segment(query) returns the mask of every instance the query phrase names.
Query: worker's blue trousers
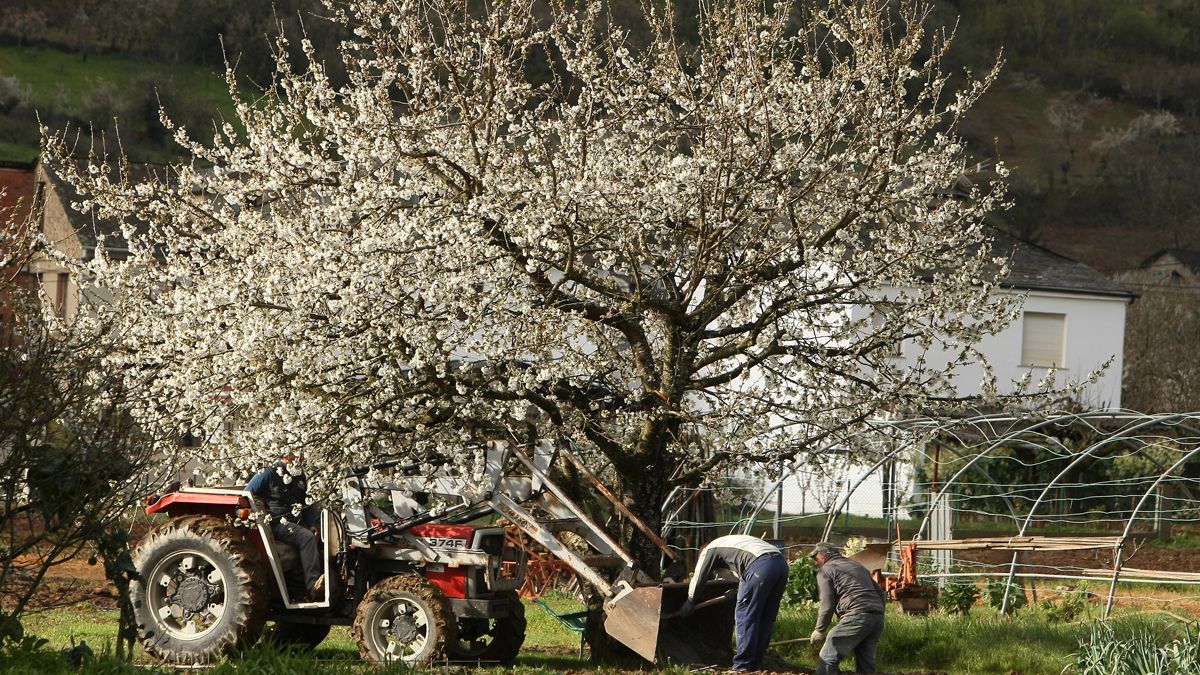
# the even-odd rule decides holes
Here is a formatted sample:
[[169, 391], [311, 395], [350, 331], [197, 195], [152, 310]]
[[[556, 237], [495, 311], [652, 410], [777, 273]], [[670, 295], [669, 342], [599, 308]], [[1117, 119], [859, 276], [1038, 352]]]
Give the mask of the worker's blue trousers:
[[733, 669], [741, 671], [760, 670], [766, 652], [788, 578], [788, 566], [783, 554], [765, 554], [754, 560], [744, 571], [739, 586], [735, 613], [736, 629], [736, 650], [733, 661]]

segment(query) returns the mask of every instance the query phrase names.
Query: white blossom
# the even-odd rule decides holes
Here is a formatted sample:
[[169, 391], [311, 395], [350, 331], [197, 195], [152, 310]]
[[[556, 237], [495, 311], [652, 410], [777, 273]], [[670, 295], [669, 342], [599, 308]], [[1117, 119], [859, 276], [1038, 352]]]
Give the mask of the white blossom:
[[[318, 62], [294, 68], [281, 42], [274, 87], [265, 95], [242, 95], [228, 74], [243, 132], [224, 123], [209, 137], [175, 126], [175, 138], [192, 156], [160, 177], [132, 182], [102, 157], [75, 171], [67, 132], [47, 137], [47, 158], [102, 215], [150, 225], [129, 231], [130, 257], [87, 269], [114, 299], [100, 310], [120, 323], [125, 346], [111, 363], [146, 393], [144, 414], [168, 414], [205, 436], [236, 429], [208, 452], [224, 478], [236, 482], [290, 450], [304, 450], [312, 486], [320, 494], [345, 466], [383, 456], [447, 454], [464, 474], [476, 471], [483, 456], [466, 441], [568, 437], [597, 466], [612, 464], [623, 486], [644, 497], [640, 483], [695, 482], [725, 466], [791, 457], [807, 446], [852, 434], [870, 415], [954, 399], [946, 367], [900, 366], [885, 356], [896, 342], [950, 347], [961, 361], [978, 358], [969, 345], [1011, 321], [1015, 303], [990, 293], [1005, 264], [989, 248], [982, 219], [1005, 203], [1002, 183], [977, 184], [961, 199], [945, 196], [968, 165], [956, 123], [993, 81], [994, 71], [951, 96], [938, 64], [946, 43], [925, 39], [922, 10], [886, 11], [884, 0], [824, 2], [815, 7], [733, 0], [701, 4], [698, 45], [678, 44], [668, 15], [647, 14], [650, 44], [635, 47], [597, 4], [499, 0], [463, 13], [459, 0], [329, 0], [329, 14], [351, 24], [357, 37], [342, 48], [349, 84], [334, 86]], [[885, 288], [897, 289], [883, 323], [869, 330], [849, 309], [873, 304]], [[535, 55], [549, 55], [551, 80], [533, 82], [526, 74]]]

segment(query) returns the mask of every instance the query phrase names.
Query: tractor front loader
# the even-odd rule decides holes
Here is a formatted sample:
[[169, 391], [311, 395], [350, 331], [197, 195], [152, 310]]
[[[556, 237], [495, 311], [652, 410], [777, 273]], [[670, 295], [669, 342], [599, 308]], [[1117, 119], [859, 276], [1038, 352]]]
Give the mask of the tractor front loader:
[[[324, 548], [324, 597], [307, 598], [295, 549], [274, 539], [262, 503], [242, 488], [177, 487], [147, 499], [146, 513], [165, 513], [170, 519], [147, 534], [133, 554], [140, 578], [131, 585], [139, 639], [147, 652], [165, 661], [182, 664], [208, 663], [257, 642], [269, 620], [275, 623], [268, 636], [279, 643], [316, 646], [335, 624], [350, 625], [365, 660], [422, 663], [437, 660], [512, 663], [525, 635], [524, 606], [517, 595], [525, 573], [525, 551], [507, 542], [503, 526], [471, 524], [496, 513], [563, 562], [606, 598], [604, 631], [648, 661], [655, 661], [663, 588], [639, 569], [633, 558], [548, 477], [549, 465], [565, 449], [542, 444], [528, 454], [521, 448], [497, 443], [487, 446], [484, 476], [456, 476], [445, 459], [435, 460], [433, 473], [421, 473], [421, 465], [392, 461], [348, 470], [344, 483], [344, 508], [320, 513], [320, 540]], [[564, 544], [558, 535], [571, 531], [588, 543], [589, 551], [583, 554]]]

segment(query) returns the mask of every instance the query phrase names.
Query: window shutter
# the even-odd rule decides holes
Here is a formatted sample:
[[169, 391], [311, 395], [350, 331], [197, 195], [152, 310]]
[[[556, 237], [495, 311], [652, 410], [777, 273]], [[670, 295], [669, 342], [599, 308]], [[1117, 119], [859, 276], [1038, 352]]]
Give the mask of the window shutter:
[[1025, 312], [1023, 318], [1022, 365], [1044, 367], [1064, 367], [1064, 357], [1065, 314]]

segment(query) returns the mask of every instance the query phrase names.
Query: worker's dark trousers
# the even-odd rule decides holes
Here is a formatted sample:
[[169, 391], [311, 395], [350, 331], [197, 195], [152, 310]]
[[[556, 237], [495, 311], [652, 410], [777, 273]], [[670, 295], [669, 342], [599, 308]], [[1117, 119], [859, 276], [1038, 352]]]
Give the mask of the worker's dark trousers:
[[735, 613], [737, 646], [733, 661], [734, 670], [748, 671], [759, 670], [768, 646], [788, 577], [788, 565], [782, 554], [765, 554], [752, 561], [744, 571], [739, 586]]
[[816, 675], [839, 675], [839, 662], [851, 653], [855, 655], [856, 673], [876, 673], [876, 651], [884, 628], [884, 618], [882, 614], [872, 613], [854, 613], [840, 618], [837, 624], [828, 634], [819, 654], [819, 660]]
[[271, 530], [276, 541], [286, 543], [296, 547], [299, 554], [307, 589], [311, 589], [323, 572], [319, 540], [309, 529], [295, 523], [272, 520], [271, 525]]

